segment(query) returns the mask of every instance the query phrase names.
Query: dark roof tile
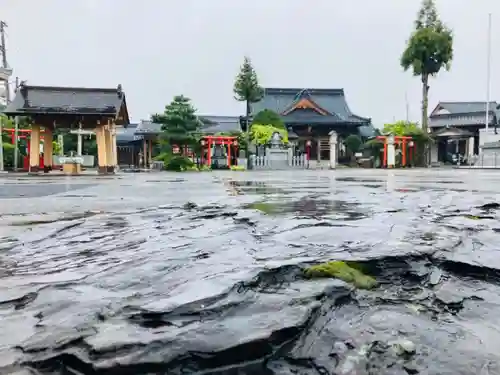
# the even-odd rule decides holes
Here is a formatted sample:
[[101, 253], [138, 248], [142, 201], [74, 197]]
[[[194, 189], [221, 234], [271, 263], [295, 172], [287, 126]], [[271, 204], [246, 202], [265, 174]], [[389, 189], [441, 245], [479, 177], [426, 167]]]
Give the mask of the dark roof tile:
[[117, 116], [125, 101], [125, 94], [122, 90], [120, 85], [116, 88], [111, 89], [107, 88], [58, 87], [46, 86], [33, 86], [22, 84], [19, 88], [14, 99], [3, 112], [8, 115], [33, 115], [37, 114], [72, 115], [90, 115]]
[[293, 123], [308, 120], [320, 124], [325, 123], [363, 123], [370, 122], [370, 119], [358, 116], [352, 113], [347, 103], [343, 89], [308, 89], [286, 88], [266, 88], [264, 97], [261, 101], [252, 104], [252, 113], [255, 114], [264, 109], [269, 109], [281, 114], [296, 101], [298, 96], [306, 94], [320, 107], [333, 115], [331, 116], [325, 116], [319, 115], [314, 117], [304, 118], [298, 118], [300, 111], [295, 111], [286, 116], [283, 116], [283, 120], [287, 123]]
[[128, 124], [127, 128], [119, 128], [118, 127], [116, 136], [117, 142], [122, 144], [125, 143], [129, 143], [134, 141], [139, 140], [142, 138], [140, 135], [136, 135], [135, 132], [138, 125], [139, 124]]
[[199, 118], [207, 119], [210, 124], [208, 124], [202, 128], [202, 133], [206, 134], [227, 133], [236, 132], [240, 132], [241, 128], [239, 122], [239, 116], [221, 116], [203, 115]]
[[141, 120], [140, 124], [137, 127], [135, 133], [137, 135], [156, 134], [160, 134], [162, 131], [162, 124], [158, 123], [153, 123], [155, 122], [145, 120]]
[[[486, 101], [459, 101], [455, 102], [439, 102], [435, 109], [431, 115], [431, 117], [437, 116], [459, 114], [485, 113], [486, 109]], [[495, 101], [491, 101], [490, 104], [490, 111], [495, 111], [499, 104]], [[443, 109], [444, 113], [439, 110]]]

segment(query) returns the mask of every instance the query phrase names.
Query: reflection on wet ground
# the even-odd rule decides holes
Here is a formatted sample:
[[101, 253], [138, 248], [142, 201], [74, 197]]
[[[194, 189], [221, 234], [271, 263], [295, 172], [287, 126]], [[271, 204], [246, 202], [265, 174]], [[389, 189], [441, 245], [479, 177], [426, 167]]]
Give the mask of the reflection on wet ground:
[[[500, 233], [500, 173], [475, 171], [389, 171], [342, 170], [241, 173], [132, 174], [109, 179], [15, 180], [0, 177], [0, 374], [201, 374], [208, 375], [459, 374], [499, 374], [500, 314], [500, 258], [497, 253]], [[339, 279], [308, 280], [302, 270], [309, 265], [332, 260], [354, 260], [380, 283], [374, 290], [359, 290]]]

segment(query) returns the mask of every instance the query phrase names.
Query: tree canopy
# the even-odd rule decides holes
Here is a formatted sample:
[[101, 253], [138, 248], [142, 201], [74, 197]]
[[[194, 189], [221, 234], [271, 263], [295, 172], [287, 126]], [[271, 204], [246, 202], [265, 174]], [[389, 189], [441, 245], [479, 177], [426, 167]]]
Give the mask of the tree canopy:
[[345, 138], [344, 143], [346, 147], [350, 152], [354, 154], [358, 152], [361, 148], [363, 143], [361, 137], [355, 134], [350, 135]]
[[246, 115], [250, 116], [250, 104], [261, 100], [264, 94], [264, 89], [260, 86], [257, 74], [253, 66], [249, 57], [245, 57], [239, 72], [235, 80], [233, 90], [235, 95], [235, 99], [242, 102], [246, 102]]
[[396, 136], [410, 136], [414, 134], [422, 134], [423, 132], [418, 123], [402, 121], [397, 121], [397, 122], [385, 124], [383, 128], [383, 134], [392, 134]]
[[452, 31], [439, 19], [436, 7], [433, 0], [424, 0], [415, 23], [415, 28], [409, 39], [406, 47], [401, 58], [401, 66], [406, 70], [412, 69], [415, 76], [434, 76], [443, 68], [450, 70], [453, 54], [453, 38]]
[[288, 143], [288, 133], [284, 128], [280, 128], [270, 125], [254, 124], [251, 128], [250, 133], [250, 137], [253, 142], [258, 145], [262, 145], [266, 144], [270, 142], [274, 133], [277, 132], [280, 134], [284, 143]]
[[[422, 105], [421, 122], [424, 133], [427, 134], [428, 124], [428, 107], [429, 77], [437, 75], [442, 68], [449, 70], [453, 59], [453, 37], [452, 32], [440, 19], [435, 5], [434, 0], [423, 0], [422, 4], [415, 22], [415, 28], [408, 41], [405, 49], [401, 57], [400, 63], [405, 71], [411, 69], [414, 76], [420, 76], [422, 84]], [[428, 159], [426, 154], [424, 159]]]
[[269, 109], [264, 109], [257, 113], [253, 119], [252, 125], [255, 124], [266, 124], [271, 125], [277, 128], [285, 129], [285, 124], [280, 115], [274, 111]]
[[196, 115], [196, 110], [193, 106], [190, 99], [182, 95], [179, 95], [174, 97], [171, 103], [165, 106], [164, 114], [156, 114], [152, 115], [152, 121], [156, 123], [162, 124], [162, 140], [172, 145], [176, 145], [180, 146], [187, 145], [191, 145], [196, 142], [196, 135], [202, 126], [202, 122]]

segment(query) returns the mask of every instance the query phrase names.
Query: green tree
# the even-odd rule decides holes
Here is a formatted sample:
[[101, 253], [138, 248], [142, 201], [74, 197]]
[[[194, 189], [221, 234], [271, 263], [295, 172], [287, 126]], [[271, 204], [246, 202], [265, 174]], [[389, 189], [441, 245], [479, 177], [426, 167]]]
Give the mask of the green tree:
[[249, 57], [245, 57], [239, 72], [235, 80], [233, 90], [235, 95], [235, 99], [241, 102], [246, 102], [246, 117], [249, 118], [251, 111], [251, 104], [260, 101], [264, 95], [264, 90], [259, 84], [258, 77]]
[[418, 123], [402, 121], [398, 121], [393, 123], [384, 124], [383, 131], [384, 134], [392, 134], [396, 136], [406, 136], [417, 135], [423, 134], [423, 130], [421, 128]]
[[433, 141], [432, 140], [427, 132], [424, 132], [418, 123], [403, 121], [396, 121], [398, 122], [385, 124], [383, 128], [383, 134], [392, 134], [396, 136], [411, 136], [416, 148], [416, 158], [413, 162], [413, 164], [420, 165], [426, 165], [427, 156], [426, 155], [426, 146]]
[[271, 125], [254, 124], [251, 128], [250, 135], [251, 140], [256, 144], [261, 145], [266, 144], [270, 142], [274, 133], [277, 132], [280, 134], [284, 143], [288, 143], [288, 133], [285, 129], [276, 127]]
[[453, 56], [453, 37], [452, 32], [439, 18], [434, 0], [423, 0], [422, 5], [415, 23], [415, 28], [408, 41], [400, 61], [401, 65], [405, 71], [412, 69], [413, 75], [421, 77], [422, 87], [422, 118], [421, 120], [423, 132], [427, 133], [428, 125], [428, 106], [429, 78], [436, 75], [443, 68], [450, 69]]
[[182, 95], [179, 95], [174, 97], [172, 102], [165, 106], [164, 114], [156, 114], [152, 116], [152, 121], [156, 123], [162, 124], [162, 133], [161, 140], [171, 146], [176, 145], [180, 147], [185, 146], [194, 146], [197, 142], [197, 134], [203, 125], [201, 120], [196, 115], [196, 110], [193, 106], [190, 99]]
[[272, 110], [268, 109], [264, 109], [257, 113], [253, 119], [252, 124], [263, 124], [270, 125], [274, 127], [283, 129], [285, 128], [285, 124], [280, 115]]
[[363, 143], [361, 137], [355, 134], [350, 134], [344, 141], [344, 143], [346, 147], [353, 155], [358, 152], [359, 152], [361, 148]]

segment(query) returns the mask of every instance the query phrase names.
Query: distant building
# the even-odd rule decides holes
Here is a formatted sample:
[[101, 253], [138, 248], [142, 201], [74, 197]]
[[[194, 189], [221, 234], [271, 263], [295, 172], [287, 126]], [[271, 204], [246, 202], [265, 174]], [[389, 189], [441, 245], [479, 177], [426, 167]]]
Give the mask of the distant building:
[[204, 120], [205, 120], [205, 125], [202, 129], [203, 134], [231, 133], [241, 132], [241, 127], [239, 121], [239, 116], [226, 116], [204, 115], [198, 116]]
[[[446, 162], [450, 154], [459, 154], [466, 157], [479, 154], [479, 130], [485, 128], [486, 120], [486, 102], [483, 101], [475, 102], [440, 102], [431, 113], [429, 117], [429, 130], [431, 135], [436, 139], [436, 143], [431, 147], [431, 162]], [[498, 103], [494, 101], [489, 104], [488, 126], [492, 128], [498, 125], [500, 117], [499, 107]]]
[[288, 88], [265, 88], [265, 95], [261, 101], [252, 104], [252, 112], [254, 116], [260, 111], [266, 109], [272, 110], [280, 114], [287, 128], [298, 136], [298, 149], [304, 151], [309, 141], [311, 145], [310, 154], [312, 160], [329, 160], [329, 153], [330, 147], [328, 137], [329, 132], [333, 130], [338, 133], [339, 145], [338, 149], [340, 159], [346, 151], [341, 141], [351, 134], [358, 134], [365, 137], [370, 137], [376, 134], [370, 118], [363, 117], [355, 114], [351, 111], [347, 103], [343, 89], [310, 89]]

